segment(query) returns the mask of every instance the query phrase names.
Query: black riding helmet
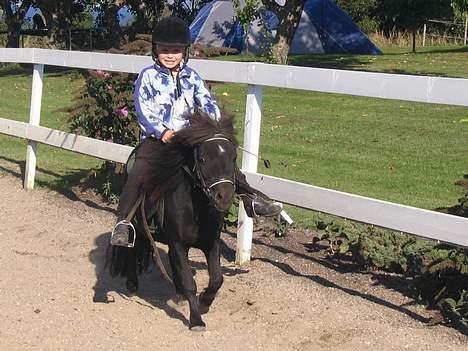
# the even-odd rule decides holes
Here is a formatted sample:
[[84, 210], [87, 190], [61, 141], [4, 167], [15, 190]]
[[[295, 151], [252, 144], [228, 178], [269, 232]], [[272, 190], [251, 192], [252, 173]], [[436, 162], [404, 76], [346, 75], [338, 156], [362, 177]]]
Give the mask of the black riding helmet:
[[162, 19], [157, 23], [153, 31], [152, 36], [152, 41], [153, 47], [158, 45], [173, 46], [181, 46], [188, 47], [191, 43], [191, 39], [190, 30], [187, 24], [181, 19], [177, 17], [173, 16], [169, 16]]
[[[181, 65], [182, 67], [186, 65], [189, 59], [189, 47], [191, 43], [191, 36], [189, 27], [183, 20], [175, 16], [170, 16], [162, 19], [156, 24], [152, 34], [152, 49], [153, 59], [156, 61], [158, 45], [169, 46], [180, 46], [185, 47], [184, 58]], [[180, 83], [180, 78], [177, 74], [176, 83], [176, 95], [178, 99], [181, 95], [182, 89]]]

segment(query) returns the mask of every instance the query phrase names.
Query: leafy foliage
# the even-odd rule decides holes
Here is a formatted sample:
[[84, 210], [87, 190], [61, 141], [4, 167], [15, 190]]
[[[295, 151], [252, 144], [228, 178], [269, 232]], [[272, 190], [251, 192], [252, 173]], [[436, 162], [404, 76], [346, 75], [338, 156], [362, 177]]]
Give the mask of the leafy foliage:
[[468, 17], [468, 0], [452, 0], [451, 3], [452, 9], [453, 7], [454, 18], [459, 21], [464, 21], [466, 17], [467, 15]]
[[[139, 132], [134, 111], [133, 96], [134, 75], [120, 74], [112, 74], [108, 72], [98, 71], [89, 73], [84, 87], [79, 93], [75, 104], [70, 111], [70, 128], [72, 132], [98, 139], [121, 144], [136, 145], [138, 140]], [[101, 184], [98, 190], [107, 201], [112, 202], [117, 202], [119, 190], [122, 184], [122, 167], [112, 162], [106, 161], [96, 174]]]
[[135, 145], [138, 139], [138, 130], [135, 122], [136, 118], [134, 111], [133, 98], [133, 91], [134, 75], [112, 74], [107, 72], [97, 71], [90, 74], [76, 104], [71, 110], [70, 127], [72, 132], [79, 133], [94, 138], [122, 144]]
[[427, 240], [418, 239], [413, 236], [395, 232], [381, 228], [340, 220], [324, 221], [319, 219], [316, 223], [318, 234], [313, 240], [313, 244], [326, 243], [326, 251], [328, 256], [332, 258], [349, 257], [359, 264], [369, 268], [377, 268], [392, 272], [402, 273], [408, 276], [414, 277], [413, 286], [416, 297], [430, 306], [439, 308], [446, 319], [457, 327], [468, 327], [468, 249], [461, 249], [448, 245], [440, 244]]
[[174, 16], [184, 19], [187, 23], [191, 23], [195, 18], [201, 8], [207, 3], [212, 0], [193, 0], [189, 2], [185, 0], [174, 0], [170, 5], [168, 2], [168, 6]]
[[378, 6], [380, 0], [336, 0], [336, 4], [342, 8], [364, 32], [368, 33], [376, 31], [378, 28], [378, 22], [375, 16], [375, 12]]

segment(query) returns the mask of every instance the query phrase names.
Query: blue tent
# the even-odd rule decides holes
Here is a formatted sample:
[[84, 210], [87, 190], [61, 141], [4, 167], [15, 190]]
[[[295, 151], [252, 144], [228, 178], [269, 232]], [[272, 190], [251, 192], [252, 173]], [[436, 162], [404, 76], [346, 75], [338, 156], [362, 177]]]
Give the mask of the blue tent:
[[[381, 52], [358, 27], [346, 13], [338, 7], [333, 0], [306, 0], [301, 18], [290, 48], [290, 54], [327, 53], [381, 54]], [[240, 52], [245, 50], [247, 45], [247, 51], [260, 54], [275, 35], [278, 20], [275, 14], [269, 11], [264, 11], [261, 20], [253, 22], [250, 26], [247, 38], [245, 38], [243, 29], [236, 17], [231, 0], [214, 0], [202, 8], [190, 27], [193, 43], [199, 43], [207, 46], [236, 48]]]

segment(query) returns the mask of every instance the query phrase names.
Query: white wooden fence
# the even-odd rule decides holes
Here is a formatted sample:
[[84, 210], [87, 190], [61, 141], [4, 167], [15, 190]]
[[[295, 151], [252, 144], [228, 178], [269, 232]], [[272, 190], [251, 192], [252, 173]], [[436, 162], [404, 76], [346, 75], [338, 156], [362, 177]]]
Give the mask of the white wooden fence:
[[[390, 99], [395, 99], [420, 102], [468, 106], [468, 79], [415, 76], [271, 65], [260, 63], [247, 63], [191, 60], [191, 64], [205, 80], [242, 83], [248, 84], [244, 139], [244, 149], [242, 167], [250, 183], [277, 200], [290, 204], [400, 231], [457, 245], [468, 247], [468, 219], [322, 188], [257, 173], [257, 158], [250, 153], [258, 154], [261, 121], [262, 99], [262, 86], [269, 86]], [[42, 143], [116, 162], [125, 162], [131, 150], [128, 146], [119, 145], [46, 128], [39, 126], [43, 71], [45, 65], [137, 73], [144, 67], [151, 64], [151, 58], [143, 56], [108, 54], [37, 49], [0, 49], [0, 62], [34, 63], [30, 117], [30, 123], [24, 123], [0, 118], [0, 133], [28, 139], [25, 189], [33, 188], [36, 154], [36, 142]], [[250, 259], [252, 235], [252, 220], [245, 216], [245, 212], [240, 209], [236, 263], [243, 264]]]

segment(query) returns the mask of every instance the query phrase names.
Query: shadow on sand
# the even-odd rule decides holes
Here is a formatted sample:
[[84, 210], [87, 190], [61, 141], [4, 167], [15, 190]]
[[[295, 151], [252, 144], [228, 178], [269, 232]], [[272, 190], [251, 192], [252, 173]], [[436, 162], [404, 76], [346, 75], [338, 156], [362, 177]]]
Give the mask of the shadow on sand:
[[[89, 260], [95, 265], [96, 281], [93, 299], [93, 303], [114, 303], [113, 293], [117, 294], [124, 299], [130, 299], [134, 302], [152, 309], [158, 309], [163, 311], [171, 318], [179, 320], [186, 326], [190, 326], [187, 317], [175, 308], [182, 303], [181, 299], [176, 293], [173, 285], [164, 278], [157, 265], [151, 264], [148, 270], [139, 276], [139, 286], [136, 296], [141, 300], [133, 299], [132, 295], [128, 294], [125, 284], [126, 278], [122, 277], [112, 277], [109, 272], [108, 265], [108, 259], [111, 248], [109, 244], [110, 236], [111, 232], [107, 232], [98, 236], [95, 241], [96, 248], [89, 253]], [[233, 276], [239, 274], [244, 274], [249, 271], [245, 270], [222, 266], [222, 271], [224, 276]], [[206, 263], [191, 260], [190, 262], [194, 275], [199, 271], [208, 269]], [[168, 256], [166, 252], [160, 249], [160, 254], [165, 268], [167, 272], [171, 272]], [[229, 258], [232, 257], [232, 251], [224, 244], [222, 251], [224, 256]], [[199, 286], [198, 291], [204, 288], [204, 286]]]

